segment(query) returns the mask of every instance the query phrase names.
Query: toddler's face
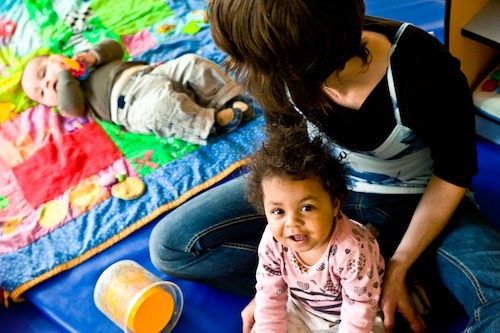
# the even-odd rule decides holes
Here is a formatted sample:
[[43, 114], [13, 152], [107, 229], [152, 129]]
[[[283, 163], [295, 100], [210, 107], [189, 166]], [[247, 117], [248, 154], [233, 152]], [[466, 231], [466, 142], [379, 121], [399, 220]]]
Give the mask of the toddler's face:
[[319, 178], [309, 178], [302, 180], [291, 180], [275, 177], [262, 180], [263, 200], [266, 217], [271, 231], [276, 240], [295, 251], [303, 260], [309, 259], [315, 261], [323, 254], [330, 240], [335, 218], [339, 212], [339, 200], [332, 200], [329, 193], [325, 191]]
[[61, 63], [61, 62], [46, 56], [40, 56], [30, 61], [25, 68], [21, 82], [22, 88], [30, 99], [34, 101], [50, 107], [58, 105], [57, 91], [58, 73], [67, 68]]

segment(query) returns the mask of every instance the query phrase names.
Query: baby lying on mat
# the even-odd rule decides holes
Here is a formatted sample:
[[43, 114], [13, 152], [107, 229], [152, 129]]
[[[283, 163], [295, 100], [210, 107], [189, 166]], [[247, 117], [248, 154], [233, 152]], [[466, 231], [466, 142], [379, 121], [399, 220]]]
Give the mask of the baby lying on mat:
[[243, 90], [238, 84], [233, 81], [212, 61], [193, 54], [188, 54], [161, 64], [151, 65], [143, 62], [122, 60], [124, 53], [120, 43], [111, 39], [105, 39], [86, 52], [75, 55], [72, 62], [76, 62], [87, 68], [88, 72], [75, 73], [75, 67], [59, 55], [49, 55], [36, 57], [28, 62], [22, 75], [21, 84], [28, 97], [34, 101], [50, 107], [56, 106], [61, 114], [65, 116], [78, 117], [87, 116], [111, 122], [123, 126], [130, 132], [148, 134], [155, 134], [160, 137], [173, 137], [192, 143], [205, 145], [208, 135], [226, 133], [235, 129], [243, 122], [253, 118], [255, 112], [248, 104], [240, 100]]

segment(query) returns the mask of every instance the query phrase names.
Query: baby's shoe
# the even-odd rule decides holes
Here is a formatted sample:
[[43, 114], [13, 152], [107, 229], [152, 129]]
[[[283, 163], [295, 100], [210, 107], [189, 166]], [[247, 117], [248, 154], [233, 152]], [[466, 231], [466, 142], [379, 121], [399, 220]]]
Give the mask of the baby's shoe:
[[254, 118], [255, 113], [252, 107], [246, 103], [242, 101], [236, 101], [229, 105], [232, 106], [223, 109], [216, 112], [215, 118], [216, 128], [217, 133], [221, 134], [230, 132], [234, 130], [243, 122], [249, 121]]
[[248, 104], [242, 101], [238, 100], [232, 104], [232, 108], [235, 110], [239, 110], [242, 114], [242, 119], [244, 122], [248, 122], [254, 118], [255, 112], [253, 108]]
[[236, 109], [230, 108], [224, 108], [224, 109], [217, 111], [215, 115], [215, 122], [216, 130], [217, 134], [221, 134], [230, 132], [234, 130], [238, 127], [242, 120], [243, 116], [242, 112]]

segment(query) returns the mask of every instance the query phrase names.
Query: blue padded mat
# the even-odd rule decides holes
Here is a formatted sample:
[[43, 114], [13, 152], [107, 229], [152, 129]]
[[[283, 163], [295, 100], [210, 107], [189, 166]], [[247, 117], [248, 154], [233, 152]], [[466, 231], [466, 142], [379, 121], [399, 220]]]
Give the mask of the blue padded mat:
[[[104, 332], [108, 333], [121, 332], [119, 328], [99, 311], [93, 302], [93, 292], [96, 281], [103, 270], [115, 262], [124, 259], [128, 259], [136, 261], [163, 280], [171, 281], [179, 285], [183, 293], [184, 299], [184, 309], [180, 319], [173, 332], [238, 332], [241, 328], [240, 312], [248, 302], [247, 298], [231, 294], [197, 283], [171, 278], [159, 272], [154, 268], [149, 259], [148, 245], [149, 235], [154, 224], [151, 223], [109, 249], [99, 254], [75, 268], [60, 274], [27, 292], [26, 297], [40, 313], [52, 319], [50, 330], [41, 330], [40, 332]], [[8, 328], [15, 332], [37, 332], [28, 327], [24, 331], [9, 324]], [[0, 323], [10, 322], [9, 318], [3, 319], [0, 315]], [[54, 324], [59, 326], [55, 331]], [[30, 309], [31, 313], [36, 309]]]
[[479, 172], [473, 181], [473, 187], [476, 192], [475, 194], [476, 200], [482, 211], [497, 228], [500, 228], [500, 211], [499, 207], [500, 199], [500, 146], [490, 141], [480, 138], [479, 138], [477, 143], [478, 151]]
[[444, 23], [445, 6], [446, 0], [422, 0], [406, 1], [384, 0], [366, 0], [367, 13], [374, 16], [384, 17], [406, 22], [410, 23], [432, 33], [442, 42], [444, 41]]

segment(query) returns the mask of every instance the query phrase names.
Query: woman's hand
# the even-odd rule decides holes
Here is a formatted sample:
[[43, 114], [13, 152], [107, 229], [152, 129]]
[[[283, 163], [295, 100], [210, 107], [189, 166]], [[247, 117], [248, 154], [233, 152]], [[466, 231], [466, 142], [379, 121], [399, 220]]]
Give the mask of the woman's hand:
[[466, 193], [467, 189], [454, 185], [434, 175], [430, 179], [430, 180], [424, 193], [414, 213], [408, 228], [399, 245], [386, 267], [382, 292], [382, 309], [384, 313], [384, 324], [387, 333], [392, 333], [394, 326], [394, 320], [395, 312], [399, 312], [408, 323], [413, 332], [423, 332], [425, 327], [423, 320], [414, 307], [408, 290], [405, 283], [406, 276], [409, 268], [427, 247], [445, 227], [453, 213]]
[[250, 301], [250, 303], [242, 310], [241, 315], [243, 323], [243, 333], [249, 333], [254, 332], [253, 327], [255, 322], [254, 315], [255, 308], [256, 304], [255, 303], [255, 298]]
[[418, 333], [423, 333], [425, 329], [425, 324], [422, 318], [416, 310], [414, 306], [405, 282], [407, 271], [399, 269], [397, 262], [389, 261], [385, 275], [382, 290], [382, 295], [381, 304], [384, 315], [384, 325], [386, 333], [392, 333], [394, 328], [396, 312], [400, 313], [410, 326], [411, 332]]

